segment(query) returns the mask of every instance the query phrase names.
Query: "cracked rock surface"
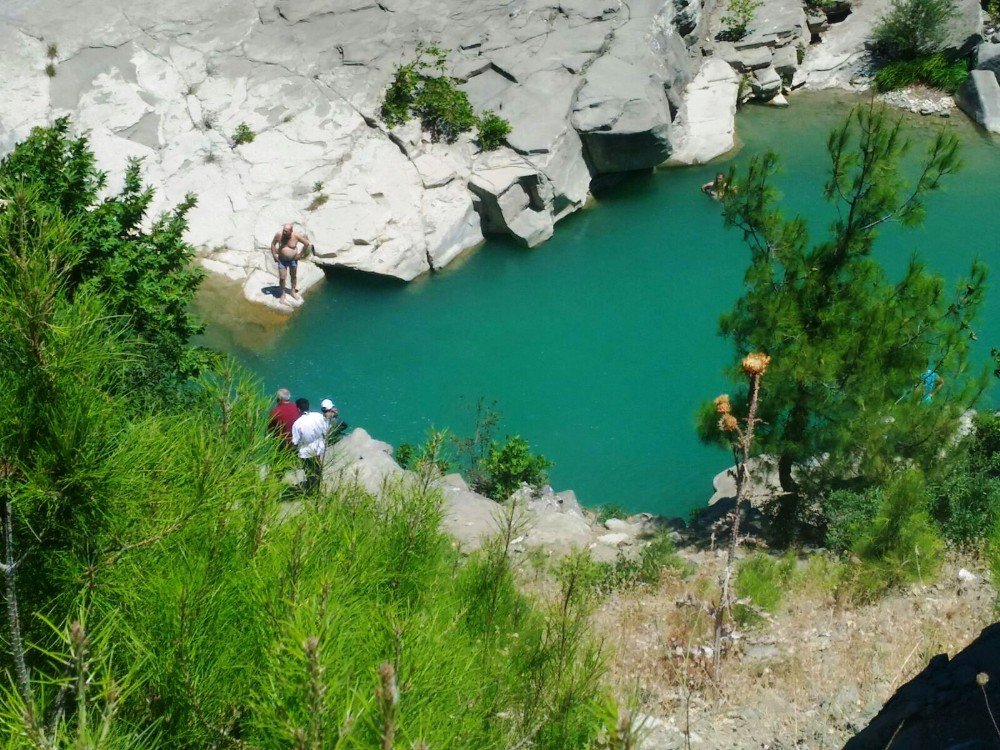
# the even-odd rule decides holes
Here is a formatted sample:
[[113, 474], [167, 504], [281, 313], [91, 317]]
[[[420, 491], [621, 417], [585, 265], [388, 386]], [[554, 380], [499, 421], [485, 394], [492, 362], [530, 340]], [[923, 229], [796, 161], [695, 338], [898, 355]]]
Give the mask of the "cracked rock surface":
[[[655, 0], [219, 0], [215, 2], [126, 0], [7, 0], [0, 5], [0, 75], [0, 154], [6, 153], [35, 126], [69, 113], [77, 129], [90, 132], [92, 147], [114, 190], [129, 157], [141, 157], [146, 180], [157, 188], [155, 212], [176, 204], [190, 191], [199, 201], [191, 212], [189, 236], [207, 269], [243, 285], [246, 298], [267, 303], [264, 279], [277, 283], [267, 246], [280, 223], [297, 222], [316, 243], [314, 263], [409, 279], [443, 266], [483, 239], [483, 230], [509, 233], [530, 246], [551, 236], [553, 223], [584, 204], [594, 175], [658, 165], [670, 156], [677, 136], [671, 122], [698, 67], [688, 50], [702, 30], [702, 3]], [[452, 144], [434, 143], [412, 122], [389, 131], [379, 118], [380, 98], [397, 65], [411, 59], [419, 42], [434, 42], [451, 51], [449, 72], [460, 81], [477, 111], [494, 110], [513, 124], [507, 147], [483, 154], [469, 135]], [[231, 136], [244, 121], [256, 137], [237, 146]], [[302, 271], [301, 289], [323, 278], [312, 269]]]

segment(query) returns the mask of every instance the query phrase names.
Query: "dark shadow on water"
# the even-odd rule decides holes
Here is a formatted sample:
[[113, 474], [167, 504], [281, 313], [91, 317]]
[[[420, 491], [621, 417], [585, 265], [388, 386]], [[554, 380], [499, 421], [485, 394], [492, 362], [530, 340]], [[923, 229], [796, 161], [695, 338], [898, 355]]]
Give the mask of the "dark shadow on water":
[[398, 289], [406, 286], [407, 282], [394, 277], [386, 276], [360, 270], [341, 267], [322, 267], [328, 281], [338, 284], [349, 284], [353, 287], [378, 290], [383, 289]]
[[591, 193], [599, 200], [626, 198], [638, 192], [648, 189], [655, 176], [653, 168], [598, 176], [591, 181]]

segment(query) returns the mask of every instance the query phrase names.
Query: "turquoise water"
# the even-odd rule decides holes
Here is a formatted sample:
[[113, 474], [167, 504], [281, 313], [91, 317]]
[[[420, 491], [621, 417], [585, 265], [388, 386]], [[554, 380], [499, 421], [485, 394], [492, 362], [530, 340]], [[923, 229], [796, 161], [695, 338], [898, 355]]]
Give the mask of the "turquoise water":
[[[214, 324], [207, 342], [228, 350], [260, 376], [269, 390], [282, 385], [315, 401], [332, 396], [348, 421], [393, 444], [420, 441], [430, 426], [470, 434], [476, 399], [495, 400], [504, 417], [500, 432], [518, 432], [556, 464], [550, 473], [554, 487], [575, 489], [583, 504], [619, 503], [634, 510], [682, 515], [711, 495], [711, 477], [728, 463], [725, 451], [700, 445], [694, 433], [694, 413], [699, 403], [727, 388], [721, 372], [731, 357], [730, 347], [717, 336], [717, 318], [738, 296], [747, 253], [736, 233], [723, 229], [718, 205], [699, 193], [698, 187], [729, 161], [702, 167], [665, 170], [632, 178], [600, 197], [594, 206], [561, 222], [553, 240], [532, 251], [492, 239], [454, 268], [408, 285], [356, 275], [333, 276], [278, 336], [255, 336], [251, 324], [236, 332]], [[927, 224], [917, 231], [888, 230], [878, 252], [891, 269], [900, 269], [914, 249], [949, 278], [961, 274], [977, 254], [1000, 273], [1000, 148], [959, 118], [946, 121], [912, 120], [917, 136], [940, 126], [954, 128], [964, 139], [967, 168], [945, 194], [931, 199]], [[827, 132], [845, 116], [851, 99], [798, 96], [789, 110], [750, 108], [738, 116], [743, 148], [734, 161], [744, 163], [750, 154], [770, 148], [781, 153], [784, 169], [778, 181], [789, 209], [809, 214], [821, 228], [830, 214], [820, 195], [827, 162], [824, 149]], [[992, 293], [979, 335], [983, 358], [1000, 342], [1000, 293]]]

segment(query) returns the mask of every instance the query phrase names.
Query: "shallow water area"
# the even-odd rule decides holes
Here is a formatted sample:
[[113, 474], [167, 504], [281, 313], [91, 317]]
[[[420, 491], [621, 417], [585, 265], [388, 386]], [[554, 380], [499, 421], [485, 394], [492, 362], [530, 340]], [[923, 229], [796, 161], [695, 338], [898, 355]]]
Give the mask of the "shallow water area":
[[[219, 290], [202, 297], [202, 309], [211, 322], [204, 342], [230, 352], [261, 377], [269, 391], [283, 385], [313, 401], [333, 397], [346, 420], [393, 444], [421, 441], [431, 425], [470, 435], [476, 400], [496, 401], [503, 418], [499, 434], [519, 433], [556, 464], [549, 474], [556, 489], [573, 488], [586, 506], [614, 502], [631, 509], [681, 516], [710, 497], [712, 476], [727, 465], [727, 452], [699, 444], [693, 427], [697, 405], [729, 387], [722, 370], [732, 360], [731, 346], [717, 335], [717, 320], [739, 295], [748, 254], [737, 232], [723, 228], [719, 204], [700, 193], [699, 186], [718, 172], [770, 148], [780, 154], [784, 170], [777, 180], [787, 213], [804, 213], [819, 232], [833, 215], [821, 196], [829, 162], [825, 149], [827, 135], [860, 99], [842, 93], [795, 94], [789, 108], [751, 107], [740, 113], [737, 124], [743, 149], [732, 159], [692, 168], [670, 168], [631, 177], [599, 196], [594, 205], [561, 222], [552, 241], [528, 251], [502, 239], [491, 239], [455, 267], [410, 284], [352, 274], [333, 274], [286, 325], [274, 326], [270, 319], [241, 320]], [[903, 115], [916, 142], [915, 154], [938, 127], [948, 128], [961, 136], [966, 169], [948, 180], [946, 192], [929, 198], [927, 222], [916, 231], [887, 227], [876, 251], [892, 273], [899, 272], [913, 251], [950, 279], [958, 279], [977, 255], [1000, 274], [1000, 146], [957, 114], [949, 119]], [[978, 337], [982, 361], [1000, 341], [1000, 292], [990, 292]]]

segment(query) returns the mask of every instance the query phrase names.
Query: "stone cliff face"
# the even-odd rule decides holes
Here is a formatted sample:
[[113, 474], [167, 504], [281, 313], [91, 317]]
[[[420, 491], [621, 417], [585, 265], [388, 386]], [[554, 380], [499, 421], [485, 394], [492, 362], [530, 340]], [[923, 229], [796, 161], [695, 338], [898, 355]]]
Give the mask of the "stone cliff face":
[[[160, 3], [147, 0], [13, 0], [0, 6], [3, 89], [0, 93], [0, 153], [6, 152], [34, 126], [65, 112], [89, 137], [113, 187], [128, 157], [143, 158], [147, 180], [157, 187], [160, 209], [194, 191], [200, 202], [191, 215], [190, 241], [205, 251], [205, 267], [247, 285], [246, 295], [261, 302], [259, 275], [268, 268], [267, 245], [280, 222], [298, 221], [317, 242], [316, 263], [409, 279], [442, 266], [482, 240], [483, 230], [505, 232], [531, 247], [551, 236], [553, 222], [584, 204], [593, 176], [655, 166], [671, 156], [682, 92], [698, 70], [689, 48], [707, 22], [700, 0], [236, 0]], [[410, 59], [418, 42], [435, 42], [452, 51], [449, 65], [477, 110], [494, 109], [513, 124], [508, 148], [481, 154], [468, 137], [452, 145], [431, 143], [414, 122], [389, 131], [378, 117], [382, 94], [397, 65]], [[244, 121], [257, 135], [251, 143], [233, 146], [232, 133]], [[306, 271], [306, 285], [323, 275]]]

